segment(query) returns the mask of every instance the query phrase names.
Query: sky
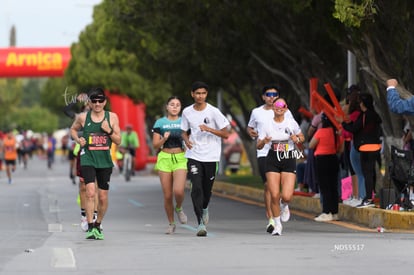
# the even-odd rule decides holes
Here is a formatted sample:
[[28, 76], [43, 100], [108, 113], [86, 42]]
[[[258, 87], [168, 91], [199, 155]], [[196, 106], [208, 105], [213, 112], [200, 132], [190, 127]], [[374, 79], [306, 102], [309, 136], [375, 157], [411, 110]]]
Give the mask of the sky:
[[16, 47], [70, 47], [72, 43], [77, 42], [80, 34], [92, 21], [93, 7], [103, 1], [101, 0], [0, 0], [0, 48], [9, 47], [10, 35], [10, 31], [13, 25], [16, 27]]

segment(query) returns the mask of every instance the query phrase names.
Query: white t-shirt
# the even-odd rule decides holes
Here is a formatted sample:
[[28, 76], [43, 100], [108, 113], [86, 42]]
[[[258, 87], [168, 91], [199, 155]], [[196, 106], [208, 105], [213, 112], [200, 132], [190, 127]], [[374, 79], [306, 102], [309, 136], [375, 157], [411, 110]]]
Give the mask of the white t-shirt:
[[264, 127], [260, 130], [259, 139], [262, 140], [269, 135], [271, 137], [272, 143], [286, 143], [287, 140], [288, 147], [288, 151], [295, 149], [295, 145], [293, 141], [290, 137], [292, 135], [298, 135], [301, 131], [300, 127], [294, 118], [289, 118], [285, 116], [283, 122], [277, 122], [273, 120], [266, 121], [268, 122], [262, 126]]
[[[248, 123], [248, 127], [254, 128], [258, 133], [260, 137], [260, 131], [268, 121], [273, 121], [274, 115], [274, 110], [272, 109], [265, 109], [265, 104], [260, 106], [253, 109]], [[257, 152], [257, 158], [262, 157], [266, 157], [270, 148], [270, 144], [265, 144], [265, 145], [262, 149], [258, 149]], [[288, 109], [285, 113], [285, 118], [292, 119], [294, 120], [292, 113]]]
[[230, 124], [227, 118], [223, 115], [219, 109], [207, 103], [206, 109], [198, 111], [193, 108], [194, 104], [185, 108], [182, 113], [181, 130], [186, 131], [190, 130], [190, 141], [194, 144], [191, 150], [187, 149], [185, 155], [188, 158], [194, 159], [198, 161], [209, 162], [215, 162], [220, 161], [222, 142], [221, 138], [209, 132], [201, 131], [199, 127], [200, 125], [205, 124], [209, 127], [215, 129], [220, 130], [229, 126]]

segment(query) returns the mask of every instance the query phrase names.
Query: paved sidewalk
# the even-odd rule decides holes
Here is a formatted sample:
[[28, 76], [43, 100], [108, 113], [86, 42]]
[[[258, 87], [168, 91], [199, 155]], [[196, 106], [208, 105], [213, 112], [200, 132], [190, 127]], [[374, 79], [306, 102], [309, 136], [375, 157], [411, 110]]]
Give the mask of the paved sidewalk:
[[[357, 208], [342, 204], [339, 204], [339, 213], [338, 213], [340, 220], [354, 223], [372, 228], [382, 227], [387, 229], [400, 230], [414, 230], [414, 212], [387, 210], [379, 208]], [[226, 194], [231, 195], [250, 200], [263, 203], [263, 190], [260, 189], [232, 184], [221, 181], [216, 181], [214, 185], [213, 191]], [[311, 213], [315, 215], [321, 213], [321, 209], [319, 199], [299, 195], [295, 195], [290, 205], [291, 209], [299, 210], [305, 212]]]

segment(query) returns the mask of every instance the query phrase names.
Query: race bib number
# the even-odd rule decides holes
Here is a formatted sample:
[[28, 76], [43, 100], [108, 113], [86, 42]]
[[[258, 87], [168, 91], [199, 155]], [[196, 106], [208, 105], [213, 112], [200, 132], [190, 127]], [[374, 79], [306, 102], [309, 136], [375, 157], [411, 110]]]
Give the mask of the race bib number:
[[99, 150], [109, 150], [110, 148], [109, 143], [109, 139], [110, 139], [106, 134], [102, 133], [91, 133], [88, 140], [88, 149], [92, 151]]
[[272, 147], [273, 151], [281, 152], [288, 151], [288, 144], [286, 143], [272, 143]]

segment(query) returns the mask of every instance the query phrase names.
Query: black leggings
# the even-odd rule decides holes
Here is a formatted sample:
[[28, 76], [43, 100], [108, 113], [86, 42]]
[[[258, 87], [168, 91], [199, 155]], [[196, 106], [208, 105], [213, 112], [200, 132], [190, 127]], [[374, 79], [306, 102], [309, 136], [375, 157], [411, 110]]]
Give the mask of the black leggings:
[[318, 180], [320, 190], [322, 197], [322, 207], [323, 213], [329, 214], [327, 213], [338, 214], [338, 201], [339, 203], [338, 184], [339, 161], [336, 154], [332, 155], [320, 155], [315, 157], [316, 173]]
[[192, 159], [188, 159], [187, 165], [188, 171], [188, 176], [192, 184], [191, 192], [191, 196], [195, 213], [197, 218], [198, 224], [200, 224], [202, 218], [203, 210], [207, 208], [209, 204], [212, 192], [213, 185], [217, 171], [217, 162], [202, 162]]
[[364, 199], [369, 200], [373, 199], [372, 196], [373, 191], [375, 187], [375, 177], [376, 179], [375, 170], [375, 165], [377, 161], [378, 156], [378, 152], [360, 152], [361, 167], [364, 175], [365, 183], [366, 195]]

